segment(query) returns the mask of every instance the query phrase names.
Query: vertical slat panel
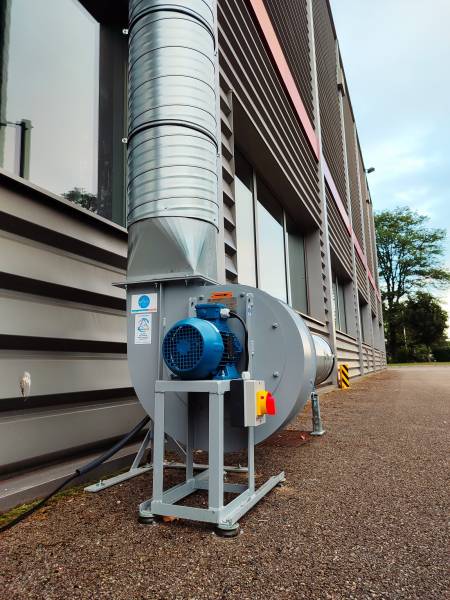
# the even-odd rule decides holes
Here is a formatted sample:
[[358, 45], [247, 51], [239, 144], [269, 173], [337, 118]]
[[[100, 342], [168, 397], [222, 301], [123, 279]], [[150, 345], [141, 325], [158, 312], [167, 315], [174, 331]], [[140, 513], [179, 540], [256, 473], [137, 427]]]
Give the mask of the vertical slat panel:
[[306, 0], [292, 0], [288, 2], [281, 2], [277, 0], [264, 0], [276, 33], [284, 52], [297, 87], [301, 96], [310, 121], [314, 125], [314, 114], [310, 60], [309, 33]]
[[328, 8], [328, 0], [313, 0], [313, 11], [319, 98], [323, 151], [325, 159], [329, 167], [334, 181], [341, 198], [346, 198], [345, 172], [338, 90], [336, 51], [336, 42], [331, 19]]
[[238, 102], [245, 110], [276, 162], [281, 165], [289, 181], [319, 226], [321, 218], [318, 185], [318, 169], [316, 159], [277, 72], [268, 53], [259, 31], [245, 3], [235, 0], [220, 0], [219, 5], [219, 30], [220, 64], [222, 79], [226, 80]]

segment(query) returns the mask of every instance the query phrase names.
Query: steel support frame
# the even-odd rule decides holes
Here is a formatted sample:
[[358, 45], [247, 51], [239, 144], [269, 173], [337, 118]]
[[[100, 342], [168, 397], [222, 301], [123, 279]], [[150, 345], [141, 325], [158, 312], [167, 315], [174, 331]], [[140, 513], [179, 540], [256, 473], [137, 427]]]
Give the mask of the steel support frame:
[[[99, 481], [84, 488], [84, 492], [96, 493], [138, 476], [153, 469], [153, 465], [151, 459], [151, 442], [153, 435], [153, 425], [152, 421], [146, 435], [137, 452], [132, 464], [129, 470], [123, 473], [104, 480], [100, 479]], [[186, 469], [186, 462], [164, 461], [164, 468], [181, 469]], [[224, 472], [247, 473], [248, 468], [240, 466], [224, 466]], [[208, 469], [208, 464], [192, 463], [193, 470], [202, 471]], [[169, 438], [184, 457], [186, 457], [186, 451], [175, 439]], [[144, 464], [139, 466], [147, 447], [150, 452], [148, 461]]]
[[[285, 479], [284, 471], [270, 478], [259, 488], [255, 490], [254, 444], [254, 427], [248, 427], [248, 485], [224, 483], [224, 394], [230, 390], [230, 381], [165, 381], [157, 380], [155, 384], [155, 411], [153, 465], [153, 497], [139, 505], [139, 516], [144, 519], [149, 519], [155, 516], [166, 516], [216, 524], [218, 528], [226, 531], [236, 529], [238, 520], [272, 489]], [[163, 487], [164, 466], [164, 426], [165, 392], [194, 392], [207, 393], [209, 397], [209, 467], [198, 475], [193, 475], [193, 423], [188, 409], [188, 430], [186, 450], [186, 473], [184, 482], [165, 491]], [[205, 489], [208, 493], [208, 508], [200, 508], [176, 505], [177, 502], [197, 491]], [[230, 503], [224, 505], [224, 492], [238, 494]]]

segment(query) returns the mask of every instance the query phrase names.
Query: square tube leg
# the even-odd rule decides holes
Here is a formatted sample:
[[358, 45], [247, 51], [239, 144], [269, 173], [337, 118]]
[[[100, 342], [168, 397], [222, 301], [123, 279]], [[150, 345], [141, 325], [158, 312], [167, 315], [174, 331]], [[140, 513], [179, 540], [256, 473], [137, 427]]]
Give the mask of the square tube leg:
[[162, 502], [163, 492], [164, 452], [164, 393], [157, 392], [155, 395], [155, 411], [154, 426], [153, 449], [153, 502]]
[[189, 393], [188, 395], [187, 401], [188, 421], [187, 429], [186, 452], [186, 481], [193, 479], [193, 452], [194, 424], [193, 417], [192, 402]]
[[248, 430], [248, 487], [249, 491], [253, 494], [255, 490], [255, 473], [254, 450], [254, 427], [249, 427]]
[[224, 395], [220, 393], [219, 394], [209, 393], [209, 485], [208, 500], [209, 508], [216, 511], [220, 510], [223, 506], [224, 482], [224, 467], [223, 463], [224, 457]]

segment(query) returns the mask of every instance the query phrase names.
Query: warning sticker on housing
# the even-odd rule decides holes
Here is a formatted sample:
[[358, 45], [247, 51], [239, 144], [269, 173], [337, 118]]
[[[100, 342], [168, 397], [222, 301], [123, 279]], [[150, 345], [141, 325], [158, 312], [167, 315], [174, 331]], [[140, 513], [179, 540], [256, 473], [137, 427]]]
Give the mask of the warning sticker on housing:
[[131, 302], [131, 314], [144, 313], [148, 313], [157, 312], [157, 293], [149, 293], [147, 294], [138, 294], [132, 295]]
[[153, 314], [148, 313], [146, 314], [135, 314], [135, 327], [134, 344], [151, 344], [152, 315]]

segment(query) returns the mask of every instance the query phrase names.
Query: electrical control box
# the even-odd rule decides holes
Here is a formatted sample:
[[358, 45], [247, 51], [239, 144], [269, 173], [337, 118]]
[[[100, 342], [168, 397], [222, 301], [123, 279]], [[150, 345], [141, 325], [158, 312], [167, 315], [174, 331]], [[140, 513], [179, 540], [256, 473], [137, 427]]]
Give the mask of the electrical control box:
[[230, 396], [228, 400], [231, 416], [231, 422], [233, 426], [243, 426], [248, 427], [261, 425], [265, 423], [267, 414], [271, 415], [275, 414], [275, 402], [272, 396], [265, 388], [265, 384], [264, 380], [239, 379], [230, 381]]
[[263, 424], [266, 422], [266, 418], [265, 414], [259, 414], [258, 407], [258, 394], [265, 391], [265, 382], [262, 380], [243, 380], [243, 392], [244, 414], [244, 426], [248, 427], [251, 426], [258, 426]]

